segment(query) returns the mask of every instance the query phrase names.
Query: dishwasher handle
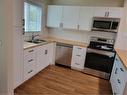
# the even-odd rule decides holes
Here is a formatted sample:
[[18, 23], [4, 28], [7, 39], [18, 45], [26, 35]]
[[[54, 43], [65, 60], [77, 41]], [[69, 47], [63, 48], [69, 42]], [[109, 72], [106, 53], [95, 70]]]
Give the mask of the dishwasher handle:
[[57, 46], [68, 47], [69, 48], [73, 48], [73, 45], [61, 43], [57, 43]]

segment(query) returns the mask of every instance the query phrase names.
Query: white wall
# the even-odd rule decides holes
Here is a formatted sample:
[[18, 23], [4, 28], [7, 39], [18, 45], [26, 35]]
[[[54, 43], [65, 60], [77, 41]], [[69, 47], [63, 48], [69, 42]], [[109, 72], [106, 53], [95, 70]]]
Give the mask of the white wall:
[[85, 6], [83, 5], [88, 6], [123, 6], [123, 4], [124, 0], [52, 0], [51, 4], [62, 5], [82, 5]]
[[0, 95], [11, 95], [13, 90], [12, 89], [12, 80], [13, 74], [12, 72], [13, 68], [12, 70], [13, 63], [12, 58], [13, 60], [12, 56], [13, 52], [11, 51], [13, 50], [12, 47], [12, 37], [13, 39], [12, 34], [12, 0], [1, 0], [0, 5], [0, 14], [1, 12], [0, 17], [0, 40], [2, 41], [2, 45], [0, 47]]
[[127, 50], [127, 0], [125, 0], [124, 7], [124, 14], [122, 19], [121, 28], [118, 33], [116, 45], [116, 48]]

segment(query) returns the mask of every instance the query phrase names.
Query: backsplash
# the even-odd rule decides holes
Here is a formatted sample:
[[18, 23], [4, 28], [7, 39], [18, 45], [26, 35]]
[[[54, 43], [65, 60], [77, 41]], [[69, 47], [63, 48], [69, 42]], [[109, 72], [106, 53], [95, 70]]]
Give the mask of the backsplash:
[[71, 30], [67, 30], [63, 29], [65, 30], [61, 29], [48, 29], [48, 35], [51, 36], [55, 37], [60, 38], [71, 40], [78, 41], [86, 43], [89, 43], [91, 35], [92, 36], [100, 37], [104, 38], [108, 38], [113, 39], [111, 38], [115, 39], [116, 35], [115, 33], [100, 32], [94, 31], [95, 32], [91, 31], [85, 31]]
[[[40, 35], [36, 37], [37, 39], [45, 37], [49, 36], [48, 35], [48, 34], [47, 30], [48, 32], [47, 28], [43, 27], [42, 31], [37, 33], [35, 31], [34, 35]], [[32, 39], [32, 33], [28, 32], [29, 33], [25, 33], [23, 37], [24, 41], [27, 41]]]

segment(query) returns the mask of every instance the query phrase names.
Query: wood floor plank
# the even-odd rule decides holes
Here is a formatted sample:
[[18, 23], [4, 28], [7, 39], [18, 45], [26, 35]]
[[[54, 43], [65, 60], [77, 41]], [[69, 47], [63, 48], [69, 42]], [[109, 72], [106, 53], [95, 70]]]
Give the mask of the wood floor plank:
[[68, 69], [70, 68], [66, 68], [55, 66], [48, 66], [47, 68], [43, 70], [35, 76], [29, 80], [27, 81], [16, 89], [15, 90], [15, 95], [112, 95], [111, 88], [109, 81], [92, 76], [85, 74], [82, 73], [74, 70]]

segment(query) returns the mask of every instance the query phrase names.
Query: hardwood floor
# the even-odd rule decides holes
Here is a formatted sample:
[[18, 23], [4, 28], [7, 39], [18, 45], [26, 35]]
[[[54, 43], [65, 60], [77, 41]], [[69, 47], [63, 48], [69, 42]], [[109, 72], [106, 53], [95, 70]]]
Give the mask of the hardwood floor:
[[101, 79], [99, 78], [84, 74], [80, 72], [66, 68], [55, 66], [49, 66], [44, 70], [39, 73], [35, 76], [29, 80], [27, 81], [16, 89], [15, 90], [15, 95], [112, 95], [111, 88], [109, 82], [106, 80]]

